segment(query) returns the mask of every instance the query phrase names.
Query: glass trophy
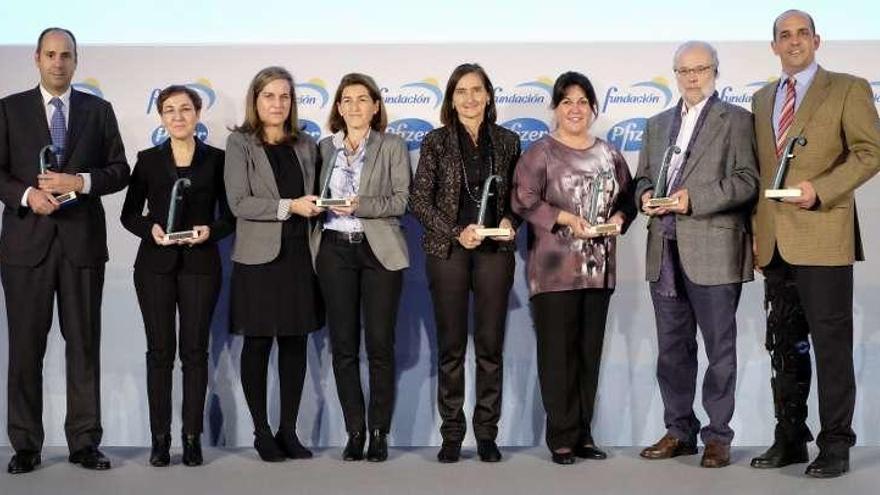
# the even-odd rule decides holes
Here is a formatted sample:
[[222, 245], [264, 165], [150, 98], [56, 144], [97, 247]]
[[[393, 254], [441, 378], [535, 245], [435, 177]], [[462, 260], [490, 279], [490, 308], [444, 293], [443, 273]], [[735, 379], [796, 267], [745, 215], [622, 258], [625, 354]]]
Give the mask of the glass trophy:
[[806, 146], [807, 140], [802, 136], [797, 136], [789, 139], [782, 155], [772, 183], [770, 188], [766, 189], [764, 193], [764, 198], [773, 199], [779, 201], [785, 198], [800, 197], [802, 193], [801, 189], [797, 188], [784, 188], [785, 177], [791, 160], [794, 156], [794, 147], [797, 145]]
[[[351, 198], [331, 198], [327, 196], [330, 194], [330, 182], [334, 172], [338, 168], [335, 164], [335, 160], [333, 161], [334, 165], [328, 173], [321, 190], [319, 197], [316, 201], [316, 206], [324, 208], [325, 207], [340, 207], [338, 206], [346, 207], [351, 206]], [[341, 149], [337, 153], [342, 153], [345, 151]]]
[[166, 227], [166, 233], [164, 237], [165, 242], [172, 241], [185, 240], [197, 238], [198, 234], [196, 230], [172, 231], [174, 230], [177, 213], [177, 208], [183, 197], [183, 190], [191, 186], [191, 181], [187, 178], [179, 178], [173, 184]]
[[620, 234], [621, 230], [621, 225], [614, 223], [598, 223], [600, 206], [600, 200], [604, 194], [606, 181], [613, 178], [613, 173], [607, 169], [599, 172], [596, 176], [591, 185], [592, 192], [590, 204], [586, 219], [591, 224], [587, 231], [594, 236], [611, 236]]
[[[57, 156], [61, 154], [61, 149], [54, 145], [50, 144], [45, 146], [40, 150], [39, 157], [39, 166], [40, 174], [44, 174], [52, 169], [52, 163], [51, 158], [47, 159], [47, 152]], [[75, 191], [71, 191], [66, 193], [53, 196], [61, 207], [75, 203], [77, 199], [77, 195]]]
[[665, 151], [653, 192], [653, 197], [647, 200], [646, 206], [653, 208], [674, 206], [678, 204], [678, 198], [672, 198], [667, 196], [667, 189], [668, 171], [673, 155], [681, 153], [681, 148], [673, 144], [668, 147]]
[[494, 182], [496, 186], [503, 181], [502, 177], [498, 175], [490, 175], [484, 182], [478, 214], [477, 224], [481, 226], [475, 229], [476, 234], [483, 238], [488, 237], [508, 237], [513, 234], [512, 229], [503, 227], [484, 227], [489, 198], [495, 194], [491, 192], [491, 187]]

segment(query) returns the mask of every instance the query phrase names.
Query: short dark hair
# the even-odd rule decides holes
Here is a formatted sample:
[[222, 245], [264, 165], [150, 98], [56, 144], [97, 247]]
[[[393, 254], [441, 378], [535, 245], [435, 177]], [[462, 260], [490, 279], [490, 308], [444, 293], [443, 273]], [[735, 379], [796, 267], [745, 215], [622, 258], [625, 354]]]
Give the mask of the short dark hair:
[[440, 119], [443, 125], [449, 126], [455, 123], [458, 119], [457, 111], [454, 108], [452, 101], [457, 84], [461, 78], [468, 74], [477, 74], [481, 79], [485, 89], [488, 94], [488, 101], [484, 113], [484, 120], [490, 123], [495, 123], [497, 116], [494, 88], [485, 70], [478, 63], [466, 63], [460, 65], [454, 69], [448, 80], [441, 108]]
[[45, 29], [40, 33], [37, 44], [36, 48], [36, 52], [38, 56], [41, 51], [43, 41], [45, 37], [49, 34], [54, 32], [58, 32], [66, 34], [70, 37], [73, 43], [74, 51], [74, 60], [78, 60], [77, 47], [77, 42], [73, 32], [65, 28], [57, 27], [50, 27]]
[[816, 34], [816, 30], [814, 21], [811, 15], [806, 12], [796, 9], [790, 9], [785, 11], [775, 18], [773, 25], [773, 40], [775, 41], [778, 33], [777, 29], [777, 25], [780, 20], [791, 15], [795, 14], [803, 16], [807, 18], [809, 22], [810, 28], [814, 36]]
[[598, 105], [595, 90], [589, 79], [581, 73], [572, 71], [568, 71], [560, 75], [555, 81], [552, 94], [551, 108], [556, 109], [562, 101], [568, 88], [572, 86], [578, 86], [584, 91], [594, 115], [598, 116]]
[[335, 133], [346, 128], [345, 122], [338, 109], [338, 105], [341, 101], [343, 90], [349, 86], [360, 85], [365, 87], [370, 97], [374, 103], [378, 103], [378, 111], [372, 118], [370, 124], [371, 129], [383, 133], [387, 125], [387, 114], [383, 100], [378, 86], [372, 77], [359, 73], [349, 73], [344, 76], [340, 82], [336, 91], [332, 108], [328, 120], [328, 126], [331, 132]]
[[162, 107], [165, 101], [172, 96], [179, 94], [186, 94], [192, 102], [192, 103], [198, 113], [202, 108], [202, 100], [199, 94], [194, 90], [184, 85], [173, 84], [163, 89], [158, 95], [156, 104], [157, 112], [161, 115], [162, 111]]

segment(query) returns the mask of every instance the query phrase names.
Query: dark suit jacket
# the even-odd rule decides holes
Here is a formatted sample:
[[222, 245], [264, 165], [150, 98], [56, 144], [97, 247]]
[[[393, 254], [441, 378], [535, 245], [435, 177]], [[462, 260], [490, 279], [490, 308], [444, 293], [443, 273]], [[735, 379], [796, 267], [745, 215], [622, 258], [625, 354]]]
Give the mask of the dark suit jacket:
[[[448, 258], [450, 251], [462, 229], [457, 223], [462, 177], [462, 158], [460, 153], [458, 133], [455, 124], [439, 128], [427, 134], [422, 142], [419, 161], [410, 194], [410, 208], [425, 228], [423, 245], [425, 253], [442, 258]], [[493, 156], [497, 174], [504, 178], [498, 188], [497, 217], [510, 219], [515, 230], [522, 220], [511, 211], [510, 195], [515, 166], [520, 156], [520, 142], [516, 134], [498, 125], [489, 124], [489, 132], [493, 148]], [[499, 249], [512, 251], [515, 247], [515, 242], [499, 243]]]
[[36, 187], [39, 170], [39, 152], [51, 139], [42, 97], [38, 87], [0, 100], [0, 199], [5, 205], [0, 243], [0, 257], [3, 263], [22, 266], [35, 266], [43, 260], [57, 231], [65, 257], [77, 266], [97, 266], [107, 261], [105, 213], [99, 196], [122, 190], [129, 181], [129, 170], [115, 115], [109, 103], [97, 97], [75, 90], [71, 91], [66, 162], [62, 173], [91, 173], [91, 193], [80, 195], [76, 203], [65, 207], [48, 216], [37, 215], [19, 203], [27, 187]]
[[[719, 100], [708, 111], [704, 124], [693, 145], [687, 152], [688, 157], [681, 172], [680, 187], [688, 190], [692, 212], [688, 215], [676, 215], [676, 234], [681, 263], [687, 277], [699, 285], [715, 285], [745, 282], [753, 279], [752, 237], [750, 230], [750, 216], [758, 192], [758, 174], [756, 162], [752, 115], [746, 110]], [[641, 210], [641, 194], [654, 187], [665, 150], [670, 142], [670, 133], [675, 114], [681, 108], [676, 106], [652, 117], [648, 121], [639, 158], [639, 166], [636, 176], [635, 198]], [[648, 222], [648, 232], [646, 262], [646, 279], [655, 283], [659, 278], [663, 245], [662, 225], [659, 217], [651, 217]]]
[[[211, 228], [209, 240], [191, 248], [184, 246], [160, 246], [154, 242], [151, 231], [154, 224], [158, 224], [165, 230], [170, 203], [172, 186], [178, 177], [169, 141], [139, 153], [122, 210], [121, 221], [125, 228], [142, 239], [134, 266], [158, 273], [167, 273], [176, 268], [179, 256], [183, 258], [183, 265], [187, 270], [198, 273], [209, 273], [220, 268], [220, 261], [216, 242], [232, 232], [234, 220], [226, 199], [224, 183], [224, 152], [196, 139], [196, 147], [191, 166], [191, 186], [183, 191], [183, 199], [179, 204], [175, 230], [191, 229], [195, 225], [207, 225]], [[148, 208], [147, 215], [142, 214], [145, 200]]]
[[[854, 194], [856, 188], [880, 171], [880, 122], [870, 86], [866, 80], [847, 74], [825, 71], [820, 66], [795, 115], [787, 136], [804, 136], [808, 141], [805, 147], [797, 147], [785, 179], [785, 187], [793, 187], [802, 181], [810, 181], [816, 191], [819, 203], [817, 209], [805, 210], [789, 203], [760, 198], [753, 219], [757, 248], [757, 265], [762, 266], [769, 264], [776, 248], [787, 262], [796, 265], [829, 266], [845, 266], [864, 258]], [[777, 82], [773, 82], [758, 90], [752, 99], [761, 183], [761, 195], [771, 185], [777, 166], [772, 118]]]

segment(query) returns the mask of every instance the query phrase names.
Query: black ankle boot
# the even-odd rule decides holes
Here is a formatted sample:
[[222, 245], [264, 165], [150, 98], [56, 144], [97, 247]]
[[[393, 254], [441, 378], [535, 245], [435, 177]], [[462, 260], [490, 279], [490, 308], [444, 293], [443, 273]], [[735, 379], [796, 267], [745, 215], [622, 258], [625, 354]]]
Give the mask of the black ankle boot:
[[366, 459], [371, 462], [382, 462], [388, 459], [387, 434], [379, 429], [375, 429], [370, 432], [370, 439]]
[[260, 458], [266, 462], [281, 462], [287, 459], [285, 454], [278, 445], [273, 435], [269, 432], [255, 432], [254, 446]]
[[275, 439], [279, 446], [289, 459], [309, 459], [313, 457], [313, 453], [301, 444], [295, 431], [287, 431], [279, 430], [275, 436]]
[[200, 440], [200, 434], [189, 434], [183, 433], [182, 438], [183, 453], [182, 456], [182, 463], [187, 466], [198, 466], [203, 464], [203, 458]]
[[349, 435], [348, 440], [343, 452], [343, 461], [358, 461], [363, 460], [364, 456], [363, 452], [365, 441], [365, 432], [350, 432]]
[[170, 449], [171, 439], [170, 434], [152, 435], [152, 448], [149, 463], [155, 467], [164, 467], [170, 465]]

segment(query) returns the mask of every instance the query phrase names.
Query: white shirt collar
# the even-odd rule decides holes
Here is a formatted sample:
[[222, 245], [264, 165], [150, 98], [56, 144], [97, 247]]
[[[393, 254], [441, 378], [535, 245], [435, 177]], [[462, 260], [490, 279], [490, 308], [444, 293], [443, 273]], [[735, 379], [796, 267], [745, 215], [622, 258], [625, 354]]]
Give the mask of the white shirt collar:
[[[63, 104], [63, 108], [65, 113], [69, 111], [70, 105], [70, 101], [72, 90], [72, 86], [68, 86], [67, 90], [63, 94], [59, 96]], [[44, 102], [44, 106], [50, 106], [50, 100], [55, 97], [40, 83], [39, 88]]]
[[686, 100], [682, 99], [681, 113], [682, 117], [693, 111], [698, 115], [700, 114], [711, 96], [704, 98], [698, 103], [692, 107], [688, 108]]

